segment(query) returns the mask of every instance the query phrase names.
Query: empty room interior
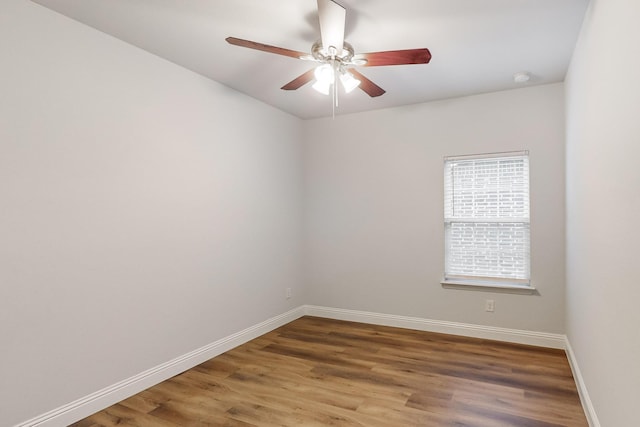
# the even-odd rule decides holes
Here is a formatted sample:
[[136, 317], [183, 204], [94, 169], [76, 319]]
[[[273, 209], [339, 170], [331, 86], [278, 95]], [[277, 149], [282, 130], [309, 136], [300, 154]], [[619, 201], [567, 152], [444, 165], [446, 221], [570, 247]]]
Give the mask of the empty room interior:
[[[637, 426], [640, 397], [640, 288], [634, 266], [640, 261], [640, 233], [634, 227], [640, 211], [640, 69], [640, 3], [629, 0], [401, 0], [138, 1], [78, 0], [1, 0], [0, 17], [0, 425], [18, 427], [125, 425], [276, 425]], [[494, 218], [482, 202], [466, 209], [466, 197], [476, 197], [495, 182], [481, 171], [498, 176], [500, 199]], [[485, 235], [503, 242], [496, 262], [479, 242]], [[184, 390], [201, 387], [202, 395], [187, 397]], [[332, 74], [324, 88], [320, 68]]]

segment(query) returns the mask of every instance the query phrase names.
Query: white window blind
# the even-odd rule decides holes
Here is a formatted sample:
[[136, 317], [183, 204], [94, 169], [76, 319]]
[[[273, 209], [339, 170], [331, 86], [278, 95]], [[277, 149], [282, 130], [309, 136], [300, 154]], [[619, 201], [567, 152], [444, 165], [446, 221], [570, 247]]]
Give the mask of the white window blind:
[[528, 151], [477, 156], [446, 157], [444, 166], [445, 198], [445, 281], [466, 280], [471, 282], [506, 283], [528, 286], [530, 277], [529, 174]]

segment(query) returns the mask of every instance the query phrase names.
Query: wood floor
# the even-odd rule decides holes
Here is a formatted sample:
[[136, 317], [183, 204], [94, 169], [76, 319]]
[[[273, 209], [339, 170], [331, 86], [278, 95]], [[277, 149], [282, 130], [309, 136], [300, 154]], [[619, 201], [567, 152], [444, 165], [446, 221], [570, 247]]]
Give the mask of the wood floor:
[[303, 317], [74, 424], [75, 427], [120, 426], [238, 426], [462, 426], [489, 427], [512, 426], [527, 427], [588, 426], [564, 351], [509, 344], [491, 341], [309, 317]]

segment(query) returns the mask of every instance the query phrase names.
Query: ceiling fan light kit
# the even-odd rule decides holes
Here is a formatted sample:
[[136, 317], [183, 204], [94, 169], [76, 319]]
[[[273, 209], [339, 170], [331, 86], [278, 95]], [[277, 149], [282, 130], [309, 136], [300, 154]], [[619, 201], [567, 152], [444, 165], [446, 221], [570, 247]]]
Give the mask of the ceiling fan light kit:
[[325, 95], [329, 95], [331, 86], [335, 84], [337, 75], [346, 93], [350, 93], [362, 83], [357, 79], [352, 74], [342, 67], [330, 64], [322, 64], [314, 69], [315, 82], [312, 87], [317, 91]]
[[319, 63], [317, 67], [306, 72], [285, 85], [280, 89], [287, 90], [295, 90], [314, 80], [313, 88], [326, 96], [333, 92], [334, 106], [337, 106], [337, 80], [340, 80], [345, 92], [349, 93], [358, 87], [371, 97], [382, 96], [386, 92], [354, 68], [360, 66], [383, 66], [394, 65], [427, 64], [431, 58], [429, 50], [425, 48], [355, 54], [354, 48], [344, 40], [346, 9], [332, 0], [317, 0], [321, 39], [312, 45], [310, 54], [233, 37], [228, 37], [225, 41], [234, 45]]

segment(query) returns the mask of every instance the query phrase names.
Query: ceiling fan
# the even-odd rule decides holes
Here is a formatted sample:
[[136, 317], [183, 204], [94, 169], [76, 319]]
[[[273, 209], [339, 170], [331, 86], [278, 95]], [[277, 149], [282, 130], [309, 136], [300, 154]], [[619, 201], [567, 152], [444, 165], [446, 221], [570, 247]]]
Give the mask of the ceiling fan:
[[314, 80], [313, 88], [326, 95], [333, 91], [334, 104], [337, 104], [337, 82], [339, 79], [347, 93], [358, 87], [370, 96], [375, 97], [383, 95], [386, 91], [353, 68], [356, 67], [419, 64], [427, 64], [432, 56], [427, 48], [375, 52], [356, 54], [352, 46], [344, 40], [346, 9], [332, 0], [317, 0], [321, 39], [312, 45], [310, 54], [233, 37], [227, 37], [226, 41], [233, 45], [254, 49], [318, 63], [318, 65], [284, 85], [281, 89], [286, 90], [295, 90]]

